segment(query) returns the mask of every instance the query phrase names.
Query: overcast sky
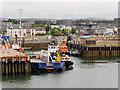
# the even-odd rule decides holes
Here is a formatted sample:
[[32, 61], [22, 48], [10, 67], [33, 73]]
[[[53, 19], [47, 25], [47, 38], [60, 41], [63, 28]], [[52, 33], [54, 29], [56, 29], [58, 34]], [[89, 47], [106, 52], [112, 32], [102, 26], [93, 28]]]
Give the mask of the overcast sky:
[[19, 18], [19, 13], [18, 9], [20, 8], [25, 9], [22, 12], [22, 17], [42, 18], [60, 18], [58, 19], [64, 18], [68, 19], [75, 18], [73, 19], [86, 18], [88, 17], [93, 18], [105, 18], [110, 19], [114, 18], [118, 16], [118, 0], [44, 0], [44, 2], [41, 0], [37, 1], [39, 0], [31, 0], [24, 2], [22, 2], [26, 0], [21, 0], [16, 2], [14, 1], [16, 0], [4, 0], [2, 4], [2, 17], [13, 18]]

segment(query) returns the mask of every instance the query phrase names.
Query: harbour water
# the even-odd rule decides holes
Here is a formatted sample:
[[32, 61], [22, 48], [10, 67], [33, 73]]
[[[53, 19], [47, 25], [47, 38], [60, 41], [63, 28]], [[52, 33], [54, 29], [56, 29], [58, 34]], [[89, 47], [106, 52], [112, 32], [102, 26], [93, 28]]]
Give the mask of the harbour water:
[[118, 65], [119, 57], [118, 59], [94, 60], [89, 60], [81, 58], [75, 57], [71, 57], [72, 61], [74, 62], [73, 69], [61, 72], [49, 73], [40, 73], [36, 74], [16, 75], [12, 75], [2, 76], [2, 87], [5, 88], [117, 88], [118, 86]]

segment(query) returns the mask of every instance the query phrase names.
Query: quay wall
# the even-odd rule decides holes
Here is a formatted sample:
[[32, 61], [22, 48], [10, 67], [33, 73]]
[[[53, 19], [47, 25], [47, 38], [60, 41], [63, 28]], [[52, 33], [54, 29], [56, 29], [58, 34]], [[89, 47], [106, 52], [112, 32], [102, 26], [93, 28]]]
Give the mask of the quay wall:
[[120, 47], [84, 47], [81, 51], [81, 55], [85, 57], [89, 57], [87, 58], [92, 57], [120, 57]]
[[22, 53], [12, 49], [8, 49], [6, 50], [2, 50], [0, 53], [0, 67], [1, 65], [0, 69], [0, 73], [4, 75], [8, 75], [11, 74], [9, 75], [14, 74], [12, 75], [17, 74], [24, 74], [31, 73], [31, 68], [30, 57]]
[[31, 65], [29, 61], [22, 61], [16, 60], [18, 61], [13, 61], [9, 59], [4, 60], [6, 61], [2, 61], [0, 62], [1, 64], [1, 73], [4, 75], [9, 75], [13, 74], [11, 75], [20, 74], [24, 74], [31, 73]]
[[75, 50], [75, 49], [79, 52], [80, 51], [81, 52], [80, 55], [84, 57], [89, 57], [87, 58], [92, 57], [90, 58], [95, 57], [120, 57], [120, 46], [112, 46], [108, 47], [104, 46], [102, 47], [98, 47], [94, 46], [96, 47], [84, 46], [76, 44], [67, 44], [68, 48], [71, 49]]
[[30, 69], [31, 67], [29, 62], [23, 62], [25, 61], [19, 62], [15, 61], [14, 63], [10, 62], [6, 63], [7, 62], [2, 62], [2, 74], [6, 75], [10, 75], [13, 74], [11, 75], [20, 74], [26, 74], [31, 72]]
[[52, 43], [55, 43], [53, 44], [57, 45], [57, 41], [52, 39], [53, 40], [46, 41], [48, 40], [35, 41], [28, 41], [22, 42], [21, 46], [22, 44], [22, 47], [31, 47], [31, 49], [35, 51], [39, 51], [43, 49], [46, 50], [48, 49], [48, 45]]
[[24, 46], [22, 44], [22, 47], [27, 47], [31, 47], [32, 50], [39, 51], [43, 49], [46, 50], [48, 49], [48, 43], [25, 43]]

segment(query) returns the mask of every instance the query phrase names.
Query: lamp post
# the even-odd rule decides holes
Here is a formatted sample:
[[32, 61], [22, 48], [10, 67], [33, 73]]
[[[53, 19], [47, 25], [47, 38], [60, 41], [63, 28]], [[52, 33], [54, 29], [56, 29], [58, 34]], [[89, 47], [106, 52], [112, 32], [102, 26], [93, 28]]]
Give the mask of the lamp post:
[[49, 37], [50, 35], [50, 22], [49, 24]]
[[22, 31], [21, 33], [22, 26], [21, 21], [21, 11], [23, 11], [23, 9], [18, 9], [20, 12], [20, 33], [19, 31], [20, 35], [20, 48], [21, 46], [21, 35]]

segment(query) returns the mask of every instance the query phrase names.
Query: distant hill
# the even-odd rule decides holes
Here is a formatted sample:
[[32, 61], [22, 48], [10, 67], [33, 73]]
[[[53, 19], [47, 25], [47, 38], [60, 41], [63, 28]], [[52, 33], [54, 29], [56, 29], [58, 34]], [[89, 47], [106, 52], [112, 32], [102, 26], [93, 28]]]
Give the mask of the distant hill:
[[[103, 20], [108, 21], [115, 20], [113, 19], [98, 18], [93, 18], [87, 17], [89, 18], [78, 18], [80, 19], [76, 18], [72, 18], [71, 20], [78, 20], [82, 19], [85, 20], [83, 19], [87, 20], [85, 19], [89, 20], [102, 21]], [[33, 18], [29, 17], [27, 18], [22, 18], [22, 20], [57, 20], [59, 19], [46, 18]], [[19, 20], [21, 18], [0, 18], [0, 20], [4, 20], [13, 19]]]
[[83, 18], [85, 19], [98, 21], [104, 21], [102, 20], [109, 21], [113, 20], [115, 19], [111, 19], [99, 18]]

